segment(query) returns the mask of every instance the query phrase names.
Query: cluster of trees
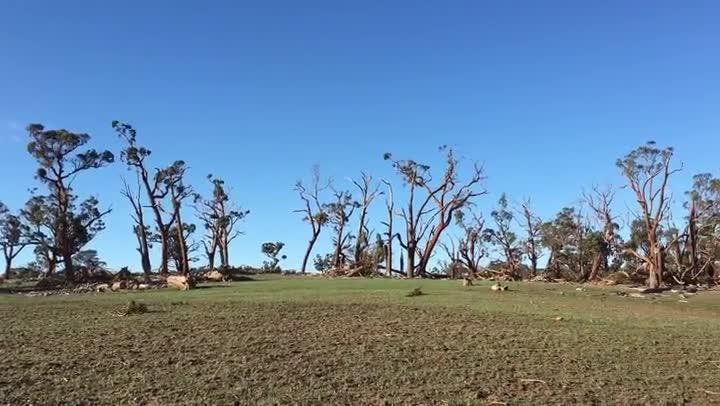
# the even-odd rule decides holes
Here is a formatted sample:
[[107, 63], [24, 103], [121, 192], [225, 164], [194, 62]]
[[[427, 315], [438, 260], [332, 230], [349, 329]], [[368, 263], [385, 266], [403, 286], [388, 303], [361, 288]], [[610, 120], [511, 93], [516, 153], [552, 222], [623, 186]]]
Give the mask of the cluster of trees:
[[[82, 173], [112, 164], [116, 158], [112, 152], [84, 148], [91, 138], [88, 134], [71, 132], [66, 130], [46, 130], [41, 124], [31, 124], [27, 128], [30, 139], [27, 149], [38, 165], [35, 177], [45, 189], [43, 194], [37, 187], [23, 208], [15, 214], [0, 202], [0, 244], [4, 253], [6, 278], [11, 275], [12, 263], [19, 253], [28, 247], [33, 247], [37, 259], [32, 265], [41, 269], [46, 277], [52, 276], [60, 263], [66, 280], [71, 283], [89, 276], [76, 274], [76, 268], [88, 273], [103, 266], [94, 250], [85, 250], [86, 245], [105, 228], [103, 219], [111, 210], [101, 208], [97, 197], [80, 198], [72, 187]], [[151, 249], [157, 244], [160, 249], [160, 263], [158, 269], [161, 274], [169, 274], [171, 267], [182, 276], [189, 274], [194, 255], [200, 245], [191, 238], [197, 226], [183, 221], [183, 211], [191, 203], [205, 232], [200, 242], [210, 267], [214, 268], [216, 253], [220, 256], [221, 268], [229, 267], [229, 245], [240, 233], [238, 224], [250, 211], [237, 209], [230, 199], [222, 179], [209, 175], [208, 179], [212, 186], [212, 195], [206, 199], [186, 183], [187, 164], [181, 159], [161, 168], [150, 163], [151, 150], [138, 143], [137, 132], [130, 124], [113, 121], [112, 127], [125, 144], [120, 154], [121, 160], [134, 175], [135, 183], [123, 180], [122, 193], [130, 203], [134, 234], [144, 274], [148, 278], [152, 272]]]
[[[405, 277], [462, 276], [492, 276], [516, 279], [536, 277], [594, 281], [611, 272], [625, 272], [630, 278], [644, 278], [650, 287], [657, 287], [664, 283], [713, 283], [717, 281], [716, 269], [720, 260], [720, 180], [707, 173], [696, 175], [684, 205], [687, 213], [679, 224], [672, 216], [669, 180], [682, 168], [673, 166], [673, 148], [660, 148], [652, 141], [617, 160], [616, 165], [637, 202], [630, 207], [629, 219], [623, 228], [613, 210], [616, 189], [594, 187], [582, 196], [577, 207], [563, 207], [552, 219], [544, 220], [533, 212], [529, 199], [513, 208], [503, 193], [486, 221], [474, 203], [487, 193], [481, 184], [484, 178], [482, 166], [474, 165], [463, 178], [452, 149], [444, 147], [445, 165], [439, 177], [433, 178], [430, 167], [413, 160], [397, 160], [389, 153], [383, 157], [391, 163], [404, 185], [405, 198], [397, 202], [391, 183], [385, 180], [377, 181], [365, 173], [352, 182], [359, 197], [356, 201], [349, 190], [338, 190], [330, 180], [322, 180], [316, 168], [309, 183], [298, 182], [296, 190], [304, 206], [299, 210], [311, 231], [300, 272], [307, 272], [308, 261], [323, 229], [328, 227], [332, 233], [332, 250], [324, 255], [316, 255], [315, 266], [318, 271], [336, 275], [398, 274]], [[386, 214], [372, 244], [370, 238], [368, 208], [380, 195], [385, 195]], [[394, 247], [401, 250], [398, 267], [394, 256]], [[433, 257], [439, 266], [430, 267]], [[539, 263], [546, 258], [544, 267]]]
[[[685, 215], [676, 220], [671, 210], [670, 179], [682, 168], [675, 165], [673, 148], [661, 148], [651, 142], [634, 149], [615, 163], [637, 203], [630, 205], [628, 220], [621, 225], [613, 211], [616, 189], [593, 187], [575, 207], [563, 207], [553, 218], [542, 220], [532, 209], [529, 199], [513, 208], [504, 193], [486, 219], [476, 208], [476, 202], [485, 195], [483, 168], [476, 164], [463, 169], [451, 148], [440, 147], [445, 162], [440, 173], [412, 159], [397, 159], [390, 153], [383, 155], [403, 185], [401, 197], [393, 189], [393, 182], [361, 173], [349, 189], [339, 188], [332, 180], [322, 178], [316, 167], [309, 182], [298, 181], [295, 188], [302, 204], [298, 212], [309, 226], [310, 234], [300, 271], [305, 274], [323, 229], [331, 233], [332, 249], [314, 257], [315, 269], [330, 275], [369, 275], [381, 273], [406, 277], [461, 276], [498, 276], [515, 279], [540, 277], [593, 281], [608, 273], [622, 271], [633, 277], [645, 278], [649, 286], [656, 287], [664, 283], [716, 282], [716, 271], [720, 257], [720, 180], [708, 173], [696, 175], [685, 197]], [[207, 175], [211, 193], [202, 197], [187, 181], [188, 165], [181, 159], [163, 167], [151, 162], [151, 150], [139, 143], [137, 131], [129, 124], [113, 121], [112, 127], [124, 144], [119, 157], [135, 181], [123, 180], [122, 194], [128, 201], [142, 270], [148, 278], [153, 271], [151, 249], [159, 247], [158, 273], [189, 274], [197, 254], [204, 256], [210, 270], [215, 269], [218, 255], [220, 270], [230, 268], [230, 244], [241, 234], [239, 223], [250, 213], [233, 203], [222, 178]], [[13, 260], [30, 246], [36, 257], [34, 265], [51, 277], [61, 265], [67, 282], [77, 281], [101, 264], [96, 252], [85, 248], [105, 226], [103, 219], [111, 210], [102, 208], [96, 197], [80, 197], [72, 187], [82, 174], [114, 163], [114, 153], [86, 148], [91, 136], [64, 130], [48, 130], [38, 123], [27, 126], [29, 141], [27, 151], [37, 164], [35, 177], [38, 183], [24, 207], [15, 213], [0, 202], [0, 242], [5, 260], [6, 278], [11, 274]], [[267, 258], [261, 269], [278, 273], [284, 242], [266, 242], [260, 249]], [[385, 217], [374, 223], [370, 222], [370, 207], [383, 197]], [[196, 225], [183, 220], [190, 206], [203, 234], [195, 239]], [[378, 224], [379, 230], [372, 230], [370, 224]]]

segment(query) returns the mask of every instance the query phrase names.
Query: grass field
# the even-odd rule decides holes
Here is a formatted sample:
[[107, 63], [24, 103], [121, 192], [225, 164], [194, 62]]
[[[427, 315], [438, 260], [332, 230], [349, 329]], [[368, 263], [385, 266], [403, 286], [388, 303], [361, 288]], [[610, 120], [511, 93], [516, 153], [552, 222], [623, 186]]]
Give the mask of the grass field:
[[[576, 290], [576, 285], [512, 283], [508, 292], [494, 293], [485, 285], [464, 288], [454, 281], [352, 280], [286, 277], [208, 286], [188, 292], [160, 291], [42, 297], [0, 296], [0, 403], [7, 404], [428, 404], [720, 404], [720, 294], [709, 292], [688, 298], [681, 304], [677, 295], [648, 299], [622, 297], [609, 289]], [[149, 313], [116, 317], [113, 312], [133, 300], [149, 305]], [[414, 287], [421, 287], [425, 296], [405, 297]]]

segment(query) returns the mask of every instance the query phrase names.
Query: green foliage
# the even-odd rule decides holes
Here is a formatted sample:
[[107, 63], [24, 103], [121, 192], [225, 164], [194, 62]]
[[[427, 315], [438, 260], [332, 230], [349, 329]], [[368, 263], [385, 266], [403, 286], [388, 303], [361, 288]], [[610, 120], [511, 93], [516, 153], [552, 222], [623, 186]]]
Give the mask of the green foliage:
[[261, 247], [261, 252], [269, 258], [263, 262], [263, 271], [271, 273], [277, 273], [281, 272], [281, 267], [278, 265], [280, 261], [286, 259], [286, 255], [279, 256], [286, 243], [281, 242], [264, 242]]

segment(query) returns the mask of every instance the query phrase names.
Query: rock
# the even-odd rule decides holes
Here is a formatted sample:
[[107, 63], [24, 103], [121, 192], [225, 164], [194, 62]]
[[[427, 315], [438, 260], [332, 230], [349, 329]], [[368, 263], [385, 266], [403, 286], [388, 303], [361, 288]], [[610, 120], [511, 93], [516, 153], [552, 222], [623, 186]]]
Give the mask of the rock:
[[190, 290], [194, 285], [192, 279], [186, 276], [172, 275], [173, 276], [168, 276], [166, 280], [169, 287], [183, 291]]
[[139, 284], [137, 287], [138, 290], [145, 290], [149, 288], [149, 285], [147, 284]]
[[640, 293], [638, 293], [632, 292], [634, 293], [629, 293], [628, 297], [641, 298], [645, 298], [648, 297]]
[[563, 317], [559, 316], [555, 318], [555, 321], [563, 321], [564, 319]]
[[95, 289], [96, 292], [106, 292], [110, 287], [107, 283], [103, 283], [96, 286]]
[[464, 278], [462, 284], [465, 287], [469, 286], [473, 286], [472, 280], [468, 278]]
[[205, 274], [205, 279], [212, 282], [221, 282], [225, 280], [225, 275], [218, 271], [216, 269]]
[[577, 290], [575, 291], [586, 291], [587, 289], [581, 287], [579, 287], [575, 289]]

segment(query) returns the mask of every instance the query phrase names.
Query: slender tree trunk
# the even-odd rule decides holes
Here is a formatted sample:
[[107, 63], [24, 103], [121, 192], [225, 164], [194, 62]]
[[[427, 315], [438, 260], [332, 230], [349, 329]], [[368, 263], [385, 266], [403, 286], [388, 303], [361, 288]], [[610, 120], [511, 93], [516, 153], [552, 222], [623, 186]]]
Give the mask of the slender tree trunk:
[[305, 274], [306, 272], [307, 264], [313, 248], [317, 240], [320, 233], [320, 228], [318, 228], [313, 234], [312, 238], [309, 240], [308, 244], [303, 260], [301, 270], [301, 274]]
[[412, 279], [415, 275], [415, 261], [416, 251], [415, 242], [408, 241], [407, 248], [407, 261], [405, 265], [405, 271], [406, 277]]
[[6, 280], [9, 280], [11, 276], [12, 262], [12, 258], [6, 255], [5, 258], [5, 264], [6, 262], [5, 269], [5, 274], [4, 276]]
[[63, 255], [63, 260], [66, 283], [74, 283], [75, 279], [74, 269], [72, 261], [72, 255], [66, 252]]
[[342, 259], [341, 259], [343, 240], [343, 235], [345, 222], [342, 220], [338, 226], [336, 238], [336, 244], [333, 257], [333, 266], [337, 269], [342, 266]]

